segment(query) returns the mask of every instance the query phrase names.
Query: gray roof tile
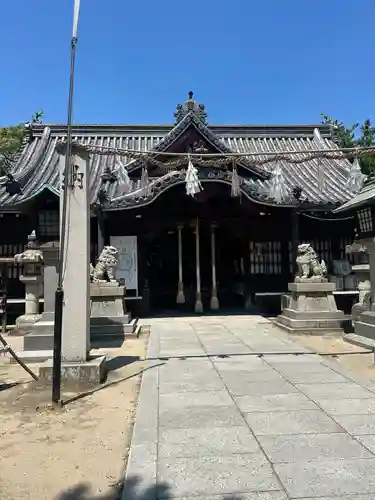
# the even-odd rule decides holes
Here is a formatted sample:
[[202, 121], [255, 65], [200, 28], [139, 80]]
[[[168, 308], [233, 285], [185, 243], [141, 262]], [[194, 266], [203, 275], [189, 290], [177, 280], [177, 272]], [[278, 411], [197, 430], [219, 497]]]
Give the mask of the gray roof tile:
[[[291, 151], [295, 151], [294, 155], [297, 159], [302, 154], [298, 152], [320, 149], [335, 149], [336, 145], [327, 126], [317, 125], [285, 126], [215, 125], [208, 127], [209, 133], [216, 136], [224, 151], [256, 153]], [[5, 192], [4, 187], [0, 188], [0, 208], [7, 209], [23, 203], [44, 189], [48, 189], [59, 195], [59, 176], [57, 143], [66, 137], [66, 127], [55, 125], [38, 125], [34, 127], [34, 140], [26, 146], [12, 172], [15, 179], [21, 184], [21, 193], [11, 196]], [[280, 162], [285, 182], [290, 190], [296, 186], [302, 187], [304, 196], [312, 203], [343, 203], [352, 198], [354, 194], [346, 184], [350, 165], [346, 159], [339, 160], [321, 159], [322, 167], [325, 172], [325, 188], [323, 192], [319, 189], [317, 180], [318, 172], [318, 160], [313, 160], [300, 164], [290, 164], [284, 161]], [[73, 140], [88, 145], [135, 149], [141, 151], [146, 151], [157, 147], [165, 142], [165, 137], [173, 129], [174, 125], [115, 125], [111, 126], [89, 125], [73, 126]], [[116, 165], [116, 157], [91, 154], [90, 198], [92, 203], [96, 201], [101, 184], [101, 177], [107, 166], [112, 170]], [[276, 164], [269, 163], [255, 167], [254, 171], [271, 174]], [[121, 195], [120, 187], [116, 183], [109, 187], [108, 194], [113, 198]], [[270, 180], [250, 180], [262, 190], [268, 189]], [[126, 165], [131, 159], [122, 156], [121, 161]]]

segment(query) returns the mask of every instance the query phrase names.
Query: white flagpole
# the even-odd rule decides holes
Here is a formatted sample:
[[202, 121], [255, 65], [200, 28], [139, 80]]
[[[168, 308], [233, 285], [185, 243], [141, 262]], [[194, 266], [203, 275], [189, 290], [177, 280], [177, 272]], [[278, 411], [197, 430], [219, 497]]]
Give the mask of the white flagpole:
[[73, 39], [77, 39], [78, 22], [79, 16], [80, 4], [80, 0], [75, 0], [74, 3], [73, 25], [72, 38]]
[[74, 0], [73, 22], [70, 59], [70, 72], [69, 91], [67, 121], [67, 133], [64, 172], [63, 180], [64, 184], [63, 189], [62, 210], [60, 211], [61, 219], [59, 262], [58, 285], [55, 294], [54, 340], [53, 359], [52, 394], [52, 402], [58, 405], [61, 401], [61, 360], [62, 338], [62, 322], [64, 293], [63, 286], [65, 251], [66, 242], [65, 239], [67, 211], [67, 193], [72, 184], [72, 119], [73, 101], [74, 79], [75, 60], [80, 2], [80, 0]]

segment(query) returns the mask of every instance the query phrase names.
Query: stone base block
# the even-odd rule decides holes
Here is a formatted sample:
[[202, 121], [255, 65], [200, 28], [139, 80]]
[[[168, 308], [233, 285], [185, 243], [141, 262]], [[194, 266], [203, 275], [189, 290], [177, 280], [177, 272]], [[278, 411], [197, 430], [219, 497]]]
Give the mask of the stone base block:
[[302, 311], [292, 309], [288, 307], [283, 310], [283, 315], [289, 318], [297, 320], [319, 320], [323, 321], [327, 319], [328, 321], [335, 320], [342, 321], [345, 317], [344, 311], [338, 310], [330, 310], [312, 311], [314, 310]]
[[355, 303], [352, 307], [351, 312], [353, 323], [354, 326], [356, 324], [354, 323], [360, 320], [360, 318], [361, 314], [367, 311], [369, 311], [369, 306], [368, 308], [367, 304]]
[[126, 315], [122, 317], [110, 317], [94, 318], [90, 318], [90, 333], [92, 337], [112, 335], [113, 336], [120, 336], [129, 335], [133, 334], [136, 329], [138, 319], [130, 320], [130, 315]]
[[32, 329], [33, 333], [40, 334], [53, 334], [54, 328], [54, 318], [51, 320], [47, 321], [42, 319], [35, 323], [32, 327]]
[[30, 334], [24, 337], [24, 345], [23, 347], [25, 351], [42, 350], [49, 350], [53, 348], [54, 321], [39, 321], [33, 325], [31, 329]]
[[355, 334], [369, 339], [375, 340], [375, 311], [365, 311], [359, 316], [359, 320], [355, 322], [354, 326]]
[[281, 311], [283, 311], [288, 308], [289, 308], [290, 302], [290, 295], [288, 294], [283, 294], [281, 297]]
[[316, 334], [343, 334], [343, 323], [345, 320], [345, 316], [343, 312], [338, 310], [306, 311], [300, 311], [289, 308], [283, 310], [282, 314], [277, 317], [276, 324], [291, 333], [300, 333], [313, 335]]
[[40, 350], [53, 350], [53, 338], [54, 338], [53, 334], [37, 334], [31, 333], [23, 338], [23, 348], [25, 352], [29, 351]]
[[40, 321], [45, 322], [54, 322], [55, 314], [53, 311], [44, 311], [41, 316], [41, 317]]
[[121, 286], [116, 283], [90, 283], [90, 291], [91, 307], [90, 314], [91, 318], [104, 317], [122, 317], [126, 314], [125, 297], [125, 287]]
[[[84, 362], [62, 362], [61, 371], [61, 378], [64, 383], [72, 385], [93, 385], [101, 383], [105, 380], [107, 374], [106, 361], [106, 357], [102, 356], [88, 360]], [[53, 367], [52, 360], [47, 360], [39, 369], [39, 373], [40, 381], [47, 384], [52, 384], [52, 379]]]
[[368, 350], [373, 351], [375, 347], [375, 341], [358, 335], [354, 333], [350, 333], [343, 336], [343, 340], [346, 342], [361, 348], [370, 349]]
[[286, 316], [282, 314], [277, 317], [277, 318], [274, 324], [292, 334], [319, 335], [329, 334], [330, 335], [342, 335], [343, 332], [342, 323], [344, 319], [344, 314], [341, 319], [337, 318], [331, 318], [333, 319], [326, 318], [322, 319], [318, 318], [314, 319], [303, 318], [297, 319]]
[[[17, 356], [27, 364], [30, 363], [42, 363], [53, 358], [53, 350], [32, 350], [28, 351], [17, 352]], [[14, 364], [17, 363], [13, 357], [10, 357], [10, 363]]]
[[41, 319], [41, 315], [39, 314], [35, 314], [37, 315], [22, 315], [16, 318], [16, 326], [18, 329], [29, 330], [33, 327], [35, 323], [39, 321]]
[[286, 330], [290, 333], [311, 334], [309, 335], [320, 334], [342, 335], [343, 331], [343, 326], [345, 319], [344, 312], [337, 309], [335, 298], [333, 294], [335, 287], [334, 283], [324, 282], [304, 281], [306, 282], [288, 283], [289, 297], [284, 299], [282, 314], [277, 317], [276, 325]]
[[93, 337], [110, 335], [113, 336], [122, 336], [133, 333], [136, 327], [131, 322], [131, 316], [126, 311], [124, 296], [125, 296], [125, 287], [116, 283], [99, 282], [90, 284], [90, 297], [91, 301], [90, 318], [90, 332]]
[[[101, 318], [91, 319], [90, 336], [92, 340], [103, 340], [107, 337], [118, 337], [122, 338], [127, 335], [136, 336], [138, 332], [137, 324], [139, 319], [135, 319], [129, 322], [128, 317], [124, 317], [123, 322], [112, 321], [112, 319], [106, 320], [106, 318]], [[53, 329], [54, 323], [46, 322], [39, 322], [33, 326], [31, 333], [23, 338], [23, 349], [25, 353], [37, 351], [52, 351], [54, 340]]]
[[322, 293], [331, 292], [335, 291], [336, 287], [334, 283], [326, 282], [309, 282], [304, 281], [300, 282], [288, 283], [288, 290], [292, 292], [307, 293]]

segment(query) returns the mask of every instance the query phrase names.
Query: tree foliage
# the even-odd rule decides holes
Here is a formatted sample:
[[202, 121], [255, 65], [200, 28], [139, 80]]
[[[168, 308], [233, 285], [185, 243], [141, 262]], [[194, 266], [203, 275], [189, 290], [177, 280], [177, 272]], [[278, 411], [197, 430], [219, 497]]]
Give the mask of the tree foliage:
[[[369, 119], [365, 120], [363, 124], [356, 123], [350, 127], [346, 127], [342, 122], [332, 118], [324, 113], [321, 114], [323, 124], [328, 124], [333, 127], [339, 146], [343, 148], [350, 148], [375, 146], [375, 127], [373, 127]], [[360, 156], [360, 164], [363, 173], [367, 175], [375, 173], [375, 153], [368, 153]]]
[[[0, 127], [0, 175], [4, 175], [7, 174], [16, 160], [18, 155], [21, 150], [25, 140], [28, 129], [25, 124], [18, 124], [20, 125], [5, 127]], [[40, 123], [44, 112], [42, 111], [36, 113], [32, 116], [31, 123]]]

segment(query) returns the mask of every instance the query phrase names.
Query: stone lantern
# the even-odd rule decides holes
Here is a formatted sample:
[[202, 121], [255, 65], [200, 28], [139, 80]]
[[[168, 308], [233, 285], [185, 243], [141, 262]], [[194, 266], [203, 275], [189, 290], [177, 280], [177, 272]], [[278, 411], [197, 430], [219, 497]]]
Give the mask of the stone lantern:
[[346, 254], [350, 255], [352, 262], [352, 270], [357, 279], [359, 295], [358, 302], [353, 305], [352, 310], [352, 318], [353, 324], [358, 320], [361, 313], [371, 309], [371, 292], [370, 269], [368, 252], [366, 246], [355, 241], [353, 244], [346, 247]]
[[[364, 309], [355, 320], [354, 325], [356, 335], [375, 340], [375, 242], [375, 183], [374, 179], [370, 179], [365, 184], [362, 190], [350, 200], [333, 212], [337, 213], [348, 212], [353, 214], [355, 219], [356, 243], [366, 248], [368, 257], [370, 281], [371, 285], [370, 294], [367, 292], [365, 299]], [[369, 284], [365, 283], [366, 287]]]
[[22, 267], [22, 275], [20, 276], [20, 280], [25, 286], [25, 310], [24, 314], [18, 317], [16, 321], [16, 327], [26, 329], [38, 321], [41, 316], [39, 313], [39, 300], [43, 278], [42, 270], [43, 262], [43, 254], [36, 240], [35, 229], [28, 237], [28, 242], [24, 251], [22, 253], [14, 255], [14, 262]]

